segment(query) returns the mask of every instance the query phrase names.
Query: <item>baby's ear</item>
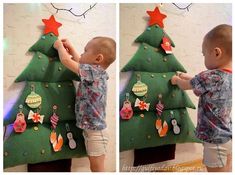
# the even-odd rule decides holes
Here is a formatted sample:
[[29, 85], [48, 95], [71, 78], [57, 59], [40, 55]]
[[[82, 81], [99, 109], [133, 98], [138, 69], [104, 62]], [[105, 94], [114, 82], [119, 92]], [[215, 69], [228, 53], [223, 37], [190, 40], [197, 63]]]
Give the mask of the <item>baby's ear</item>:
[[217, 47], [214, 48], [215, 56], [217, 57], [221, 57], [222, 56], [222, 52], [221, 48]]
[[95, 61], [97, 62], [95, 63], [101, 63], [102, 62], [104, 58], [103, 54], [98, 54]]

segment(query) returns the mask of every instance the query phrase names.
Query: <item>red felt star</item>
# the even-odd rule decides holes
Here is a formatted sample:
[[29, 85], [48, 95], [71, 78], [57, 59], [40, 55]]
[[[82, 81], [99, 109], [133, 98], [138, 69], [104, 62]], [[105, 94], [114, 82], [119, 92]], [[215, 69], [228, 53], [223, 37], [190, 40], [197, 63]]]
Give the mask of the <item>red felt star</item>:
[[167, 17], [166, 15], [160, 13], [159, 9], [158, 8], [157, 6], [154, 10], [155, 11], [147, 11], [148, 15], [150, 16], [149, 25], [150, 26], [151, 26], [155, 24], [159, 25], [161, 28], [164, 28], [163, 19]]
[[55, 20], [54, 16], [52, 14], [51, 17], [48, 19], [42, 19], [42, 20], [45, 25], [44, 34], [51, 33], [51, 32], [55, 34], [54, 35], [58, 36], [59, 35], [58, 30], [59, 27], [63, 25], [62, 24], [56, 21]]

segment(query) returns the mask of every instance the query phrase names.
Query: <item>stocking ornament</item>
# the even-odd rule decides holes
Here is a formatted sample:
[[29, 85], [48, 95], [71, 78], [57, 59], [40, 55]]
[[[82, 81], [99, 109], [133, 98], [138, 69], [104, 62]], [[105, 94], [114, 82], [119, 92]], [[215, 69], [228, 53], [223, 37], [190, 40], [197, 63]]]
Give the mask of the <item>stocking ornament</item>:
[[156, 112], [158, 116], [161, 116], [162, 113], [164, 108], [164, 104], [161, 102], [162, 96], [161, 94], [158, 95], [159, 101], [157, 105], [156, 104], [156, 109], [157, 111]]
[[42, 100], [41, 96], [36, 93], [35, 92], [35, 87], [33, 83], [31, 86], [31, 92], [27, 97], [25, 101], [26, 103], [29, 107], [35, 109], [33, 108], [38, 108], [41, 104]]
[[141, 79], [140, 74], [137, 74], [137, 83], [135, 83], [132, 89], [133, 92], [136, 96], [141, 97], [145, 95], [146, 93], [147, 95], [148, 87], [145, 83], [141, 82]]
[[159, 117], [156, 121], [155, 126], [157, 130], [160, 137], [165, 137], [168, 131], [168, 125], [166, 121], [163, 122], [163, 125], [162, 122], [162, 121]]
[[171, 123], [173, 128], [173, 132], [175, 135], [179, 135], [181, 131], [180, 127], [177, 122], [178, 121], [174, 118], [173, 113], [173, 111], [169, 112], [171, 113]]
[[58, 137], [57, 136], [57, 135], [55, 131], [56, 130], [52, 130], [51, 134], [50, 135], [50, 141], [52, 145], [54, 152], [56, 152], [61, 151], [63, 144], [63, 137], [62, 137], [60, 133]]
[[126, 93], [126, 99], [123, 104], [123, 106], [120, 112], [120, 114], [121, 118], [125, 120], [129, 120], [133, 115], [133, 110], [131, 106], [131, 102], [129, 100], [129, 93]]
[[72, 150], [76, 149], [77, 145], [75, 140], [74, 140], [72, 132], [70, 130], [69, 125], [67, 122], [65, 125], [67, 133], [66, 135], [69, 141], [69, 148]]
[[19, 113], [17, 114], [16, 119], [13, 124], [14, 131], [17, 133], [21, 133], [25, 131], [27, 125], [25, 119], [25, 117], [22, 111], [23, 111], [23, 105], [19, 105]]

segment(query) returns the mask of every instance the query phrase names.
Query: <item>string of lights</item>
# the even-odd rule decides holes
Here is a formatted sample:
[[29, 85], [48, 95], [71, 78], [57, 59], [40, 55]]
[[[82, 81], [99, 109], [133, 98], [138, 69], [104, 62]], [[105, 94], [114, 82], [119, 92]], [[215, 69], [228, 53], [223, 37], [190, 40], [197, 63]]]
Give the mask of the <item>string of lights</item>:
[[84, 17], [85, 18], [86, 13], [90, 10], [95, 7], [97, 3], [96, 3], [92, 5], [90, 5], [90, 7], [82, 13], [80, 14], [75, 14], [72, 10], [72, 8], [68, 9], [62, 8], [57, 8], [52, 2], [51, 4], [54, 9], [56, 9], [56, 13], [58, 13], [60, 11], [68, 11], [69, 12], [76, 17]]
[[189, 7], [193, 4], [191, 3], [185, 7], [181, 7], [176, 4], [177, 3], [172, 3], [174, 6], [181, 10], [185, 10], [189, 11]]

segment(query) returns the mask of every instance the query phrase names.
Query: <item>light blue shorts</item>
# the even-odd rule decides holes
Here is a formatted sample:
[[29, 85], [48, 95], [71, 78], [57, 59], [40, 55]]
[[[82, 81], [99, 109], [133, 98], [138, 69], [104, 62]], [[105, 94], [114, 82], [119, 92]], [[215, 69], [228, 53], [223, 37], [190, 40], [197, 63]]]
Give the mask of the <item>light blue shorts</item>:
[[213, 144], [205, 142], [203, 144], [204, 148], [203, 153], [203, 163], [208, 167], [214, 168], [217, 167], [221, 168], [222, 167], [226, 166], [227, 162], [227, 156], [230, 154], [232, 154], [232, 140], [229, 141], [223, 144]]

